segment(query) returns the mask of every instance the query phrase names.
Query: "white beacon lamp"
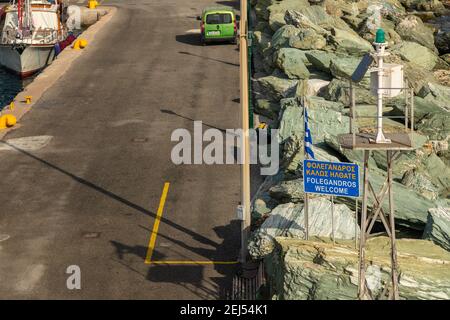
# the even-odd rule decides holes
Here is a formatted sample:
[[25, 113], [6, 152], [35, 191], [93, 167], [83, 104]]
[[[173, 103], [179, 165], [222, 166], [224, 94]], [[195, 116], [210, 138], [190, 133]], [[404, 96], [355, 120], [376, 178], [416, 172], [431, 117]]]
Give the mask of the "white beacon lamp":
[[384, 71], [383, 62], [383, 57], [390, 54], [384, 51], [387, 45], [385, 41], [385, 33], [383, 29], [379, 28], [376, 33], [375, 43], [373, 43], [376, 49], [375, 55], [377, 63], [377, 86], [376, 90], [377, 94], [377, 133], [375, 143], [391, 143], [391, 139], [386, 139], [383, 133], [382, 125], [383, 99], [384, 90], [383, 85], [384, 81], [383, 80]]

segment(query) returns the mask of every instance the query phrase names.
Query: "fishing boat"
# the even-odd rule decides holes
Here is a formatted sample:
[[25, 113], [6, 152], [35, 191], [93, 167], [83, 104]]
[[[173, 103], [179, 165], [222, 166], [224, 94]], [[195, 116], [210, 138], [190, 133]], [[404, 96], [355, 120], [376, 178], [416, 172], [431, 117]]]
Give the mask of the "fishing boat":
[[61, 0], [11, 0], [11, 4], [3, 8], [3, 18], [0, 23], [1, 32], [0, 45], [0, 65], [18, 74], [22, 77], [27, 77], [39, 71], [52, 62], [55, 56], [55, 45], [67, 38], [67, 30], [61, 20], [62, 15], [61, 13], [62, 9]]

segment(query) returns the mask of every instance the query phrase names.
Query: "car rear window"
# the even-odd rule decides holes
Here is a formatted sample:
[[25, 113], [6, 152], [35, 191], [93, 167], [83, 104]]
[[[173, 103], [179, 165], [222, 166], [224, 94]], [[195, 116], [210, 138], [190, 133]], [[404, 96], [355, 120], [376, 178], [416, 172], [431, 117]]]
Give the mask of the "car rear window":
[[209, 24], [227, 24], [232, 23], [232, 18], [231, 14], [225, 13], [216, 13], [212, 14], [208, 14], [206, 18], [206, 23]]

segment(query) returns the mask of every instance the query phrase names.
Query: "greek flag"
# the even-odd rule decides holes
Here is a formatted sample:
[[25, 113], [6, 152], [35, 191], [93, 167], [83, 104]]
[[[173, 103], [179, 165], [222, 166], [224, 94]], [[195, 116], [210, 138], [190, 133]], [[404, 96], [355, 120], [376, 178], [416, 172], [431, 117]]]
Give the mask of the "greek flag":
[[311, 159], [315, 159], [314, 153], [312, 149], [312, 144], [313, 146], [311, 134], [310, 130], [308, 126], [308, 115], [306, 107], [304, 110], [304, 130], [305, 128], [304, 143], [305, 152]]

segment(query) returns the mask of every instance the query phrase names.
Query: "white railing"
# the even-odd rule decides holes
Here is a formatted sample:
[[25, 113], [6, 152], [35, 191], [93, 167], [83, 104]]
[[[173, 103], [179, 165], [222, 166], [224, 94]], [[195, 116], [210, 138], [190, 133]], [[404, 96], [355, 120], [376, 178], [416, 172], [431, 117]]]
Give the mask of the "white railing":
[[1, 37], [1, 44], [49, 44], [54, 44], [65, 39], [65, 32], [62, 30], [45, 29], [33, 30], [31, 33], [27, 34], [23, 31], [22, 35], [15, 29], [7, 29], [2, 32]]

